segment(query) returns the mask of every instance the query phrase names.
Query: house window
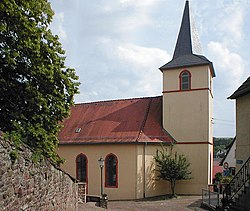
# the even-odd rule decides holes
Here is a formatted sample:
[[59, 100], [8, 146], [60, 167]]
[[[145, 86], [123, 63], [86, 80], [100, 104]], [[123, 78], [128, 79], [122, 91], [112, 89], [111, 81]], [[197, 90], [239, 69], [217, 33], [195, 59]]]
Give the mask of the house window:
[[180, 79], [180, 90], [190, 90], [191, 88], [191, 73], [189, 71], [185, 70], [181, 72], [179, 77]]
[[110, 187], [117, 188], [118, 186], [118, 161], [117, 157], [114, 154], [110, 154], [106, 156], [105, 161], [105, 187]]
[[230, 173], [233, 177], [234, 176], [236, 172], [235, 168], [236, 169], [235, 167], [230, 167], [230, 169], [229, 167]]
[[81, 182], [87, 182], [87, 157], [83, 154], [79, 154], [76, 158], [76, 178]]

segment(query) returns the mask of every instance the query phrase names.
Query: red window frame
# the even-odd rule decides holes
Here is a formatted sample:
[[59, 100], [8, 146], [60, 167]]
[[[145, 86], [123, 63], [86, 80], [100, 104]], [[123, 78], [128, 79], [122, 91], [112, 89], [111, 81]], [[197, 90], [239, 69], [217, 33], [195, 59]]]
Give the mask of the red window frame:
[[[184, 70], [180, 73], [179, 78], [180, 83], [179, 81], [179, 83], [180, 87], [179, 87], [181, 91], [184, 91], [191, 90], [191, 75], [190, 71], [186, 70]], [[183, 89], [182, 84], [183, 86], [183, 80], [182, 82], [183, 78], [184, 77], [182, 77], [184, 73], [187, 73], [188, 75], [188, 88], [187, 89]]]
[[[108, 154], [105, 158], [105, 187], [110, 188], [118, 188], [118, 159], [116, 155], [112, 153]], [[109, 173], [108, 175], [109, 168], [108, 163], [108, 159], [111, 155], [112, 156], [115, 158], [116, 162], [116, 181], [115, 185], [111, 186], [110, 184], [109, 186]]]

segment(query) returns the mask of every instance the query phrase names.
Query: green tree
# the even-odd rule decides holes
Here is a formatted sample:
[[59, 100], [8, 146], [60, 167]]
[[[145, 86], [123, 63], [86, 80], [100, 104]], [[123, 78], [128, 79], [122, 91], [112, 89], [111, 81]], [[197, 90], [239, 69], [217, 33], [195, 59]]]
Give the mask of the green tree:
[[179, 180], [187, 180], [191, 178], [190, 164], [185, 156], [181, 154], [179, 155], [178, 156], [177, 152], [173, 153], [173, 150], [168, 148], [163, 148], [162, 146], [161, 150], [157, 150], [156, 154], [155, 159], [157, 166], [157, 167], [156, 171], [159, 172], [159, 176], [158, 174], [159, 179], [161, 179], [169, 181], [171, 185], [172, 196], [175, 196], [175, 189], [176, 181]]
[[51, 31], [48, 27], [52, 20], [54, 14], [49, 2], [46, 0], [2, 0], [0, 3], [0, 107], [0, 129], [11, 139], [17, 141], [20, 139], [34, 149], [36, 153], [49, 157], [54, 161], [58, 161], [56, 151], [58, 140], [57, 136], [60, 128], [60, 122], [69, 115], [70, 108], [73, 104], [73, 96], [77, 93], [79, 84], [74, 69], [65, 67], [65, 54], [58, 37], [53, 35]]
[[227, 147], [231, 144], [234, 139], [235, 138], [218, 138], [214, 137], [213, 139], [214, 143], [214, 153], [213, 151], [214, 157], [216, 157], [216, 153], [220, 150], [226, 150]]

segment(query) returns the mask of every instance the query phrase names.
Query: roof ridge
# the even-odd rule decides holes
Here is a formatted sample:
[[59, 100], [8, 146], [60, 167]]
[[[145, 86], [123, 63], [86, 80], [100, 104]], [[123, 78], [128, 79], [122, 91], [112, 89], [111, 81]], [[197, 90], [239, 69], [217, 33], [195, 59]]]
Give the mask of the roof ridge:
[[[87, 140], [85, 139], [90, 140], [94, 140], [98, 139], [98, 140], [113, 139], [121, 139], [120, 137], [116, 136], [80, 136], [76, 138], [70, 138], [66, 137], [64, 138], [60, 138], [60, 140]], [[129, 137], [129, 139], [136, 138], [136, 136], [124, 136], [123, 139], [126, 138], [128, 139]]]
[[117, 99], [109, 100], [105, 100], [101, 101], [103, 100], [90, 102], [76, 103], [74, 104], [75, 106], [80, 105], [94, 104], [101, 103], [105, 103], [123, 101], [135, 100], [144, 99], [142, 100], [146, 99], [150, 99], [162, 97], [162, 95], [157, 96], [143, 97], [128, 98], [126, 99]]
[[233, 140], [227, 147], [230, 146], [227, 150], [226, 153], [220, 162], [219, 165], [222, 166], [224, 161], [225, 161], [226, 158], [229, 153], [229, 152], [231, 149], [233, 145], [236, 140], [236, 135]]
[[228, 99], [237, 99], [237, 98], [245, 95], [249, 93], [250, 91], [250, 75], [238, 88], [232, 95], [227, 98]]
[[145, 126], [148, 116], [152, 101], [152, 97], [149, 101], [146, 112], [145, 111], [145, 116], [142, 123], [139, 133], [138, 132], [138, 136], [136, 140], [137, 143], [139, 139], [140, 139]]

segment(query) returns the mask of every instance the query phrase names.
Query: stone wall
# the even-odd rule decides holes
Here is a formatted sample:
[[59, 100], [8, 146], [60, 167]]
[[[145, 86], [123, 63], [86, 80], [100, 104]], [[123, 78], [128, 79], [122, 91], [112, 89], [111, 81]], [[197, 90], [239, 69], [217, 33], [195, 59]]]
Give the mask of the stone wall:
[[24, 145], [17, 150], [18, 152], [16, 160], [15, 148], [11, 143], [4, 141], [2, 137], [0, 137], [0, 211], [29, 210], [31, 211], [36, 210], [41, 210], [72, 211], [77, 210], [77, 199], [76, 184], [74, 183], [74, 179], [64, 172], [53, 165], [47, 160], [40, 162], [32, 162], [32, 152], [28, 147]]

